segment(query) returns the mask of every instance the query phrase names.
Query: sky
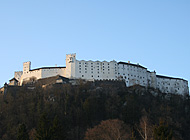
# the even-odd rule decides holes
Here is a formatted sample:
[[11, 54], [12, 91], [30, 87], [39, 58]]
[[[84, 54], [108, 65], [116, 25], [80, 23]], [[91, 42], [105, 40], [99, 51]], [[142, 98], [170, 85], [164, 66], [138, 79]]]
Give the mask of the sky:
[[104, 60], [109, 61], [114, 60], [134, 63], [138, 63], [151, 71], [155, 71], [159, 74], [172, 77], [183, 78], [190, 81], [190, 1], [188, 0], [0, 0], [0, 7], [0, 88], [13, 77], [15, 71], [22, 71], [23, 62], [31, 61], [32, 65], [32, 69], [47, 66], [65, 66], [65, 60], [66, 54], [73, 53], [77, 53], [77, 60]]

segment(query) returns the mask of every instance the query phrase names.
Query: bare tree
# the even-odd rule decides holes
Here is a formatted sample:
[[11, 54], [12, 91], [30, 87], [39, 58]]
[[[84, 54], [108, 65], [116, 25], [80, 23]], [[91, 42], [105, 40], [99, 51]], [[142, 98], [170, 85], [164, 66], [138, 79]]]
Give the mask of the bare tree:
[[149, 140], [153, 139], [153, 126], [148, 119], [147, 116], [143, 116], [140, 121], [139, 128], [137, 125], [136, 128], [140, 135], [143, 139], [144, 140]]
[[112, 120], [110, 120], [102, 121], [101, 124], [98, 125], [91, 129], [88, 129], [86, 132], [85, 136], [85, 140], [125, 140], [130, 138], [130, 131], [129, 127], [126, 126], [123, 121], [116, 119]]

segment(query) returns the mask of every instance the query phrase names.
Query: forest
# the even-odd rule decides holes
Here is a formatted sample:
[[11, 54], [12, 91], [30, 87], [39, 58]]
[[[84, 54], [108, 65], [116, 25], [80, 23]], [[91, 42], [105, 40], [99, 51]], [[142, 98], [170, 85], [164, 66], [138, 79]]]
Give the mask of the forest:
[[82, 82], [77, 85], [65, 84], [56, 84], [43, 88], [40, 86], [36, 85], [32, 88], [27, 86], [17, 87], [12, 87], [8, 88], [6, 94], [0, 94], [0, 140], [188, 140], [190, 136], [190, 100], [189, 95], [178, 95], [170, 93], [169, 94], [158, 92], [160, 91], [150, 88], [145, 88], [138, 85], [130, 87], [126, 87], [124, 83], [100, 82], [90, 82], [82, 83]]

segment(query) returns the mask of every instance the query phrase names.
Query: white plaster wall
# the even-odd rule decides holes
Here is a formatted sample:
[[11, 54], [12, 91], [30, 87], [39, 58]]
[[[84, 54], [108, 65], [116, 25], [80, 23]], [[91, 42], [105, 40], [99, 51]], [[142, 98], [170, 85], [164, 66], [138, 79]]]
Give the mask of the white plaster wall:
[[129, 66], [126, 62], [126, 64], [118, 64], [118, 77], [124, 79], [125, 79], [126, 83], [126, 86], [131, 86], [137, 84], [147, 87], [148, 85], [148, 76], [147, 69], [142, 68], [138, 66], [133, 66], [129, 64]]
[[25, 73], [24, 72], [21, 78], [21, 83], [22, 85], [23, 81], [29, 80], [30, 78], [35, 77], [36, 79], [40, 79], [42, 75], [42, 73], [41, 69], [36, 70], [28, 71]]
[[76, 68], [75, 70], [76, 60], [76, 54], [67, 54], [66, 57], [66, 64], [65, 77], [70, 78], [75, 78], [76, 76], [75, 77]]
[[80, 61], [76, 60], [76, 73], [75, 77], [89, 80], [98, 79], [96, 80], [111, 79], [109, 80], [117, 79], [116, 74], [117, 76], [117, 62], [115, 61], [109, 61], [111, 62], [103, 61], [86, 61], [82, 60]]
[[62, 68], [56, 67], [58, 68], [53, 68], [41, 69], [42, 73], [41, 74], [41, 78], [45, 78], [54, 76], [58, 75], [65, 76], [65, 69], [67, 68]]
[[161, 91], [165, 93], [170, 93], [181, 94], [188, 93], [188, 82], [184, 80], [180, 79], [163, 78], [158, 77], [157, 78], [157, 88]]

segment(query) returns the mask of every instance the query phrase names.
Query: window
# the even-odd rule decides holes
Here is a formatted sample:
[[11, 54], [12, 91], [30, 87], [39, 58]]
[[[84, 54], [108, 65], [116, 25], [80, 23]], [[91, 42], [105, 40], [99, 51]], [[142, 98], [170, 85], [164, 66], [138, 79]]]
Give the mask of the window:
[[84, 69], [87, 70], [87, 68]]
[[81, 71], [78, 72], [81, 73]]
[[81, 62], [78, 63], [81, 64]]
[[78, 69], [81, 70], [81, 68]]
[[99, 78], [99, 75], [98, 76]]
[[90, 72], [93, 73], [93, 71]]
[[84, 72], [87, 73], [87, 71]]
[[93, 76], [94, 75], [90, 76], [93, 77]]
[[84, 75], [81, 76], [84, 77]]
[[93, 70], [93, 68], [90, 69]]
[[81, 67], [81, 65], [78, 66]]

